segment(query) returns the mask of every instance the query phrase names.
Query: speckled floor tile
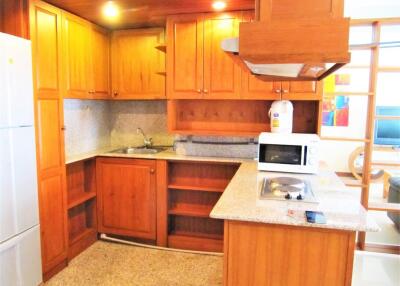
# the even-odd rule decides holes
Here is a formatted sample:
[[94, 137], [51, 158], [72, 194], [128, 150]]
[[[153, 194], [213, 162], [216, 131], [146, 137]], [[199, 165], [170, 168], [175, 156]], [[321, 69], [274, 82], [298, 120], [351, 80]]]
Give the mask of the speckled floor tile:
[[43, 285], [49, 286], [68, 285], [80, 286], [95, 285], [106, 285], [161, 286], [215, 286], [222, 285], [222, 265], [223, 257], [217, 256], [184, 253], [151, 249], [99, 241], [93, 245], [70, 262], [69, 266], [55, 276]]

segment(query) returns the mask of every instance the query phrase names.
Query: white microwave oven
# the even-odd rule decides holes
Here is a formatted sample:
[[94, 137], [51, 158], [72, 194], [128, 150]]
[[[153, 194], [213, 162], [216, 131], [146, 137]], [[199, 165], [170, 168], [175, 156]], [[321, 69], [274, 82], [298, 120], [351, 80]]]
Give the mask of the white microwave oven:
[[265, 132], [260, 134], [258, 142], [259, 143], [258, 154], [258, 170], [267, 171], [287, 172], [296, 173], [317, 173], [319, 164], [319, 136], [315, 134], [308, 134], [292, 133], [288, 134], [278, 133], [271, 133]]

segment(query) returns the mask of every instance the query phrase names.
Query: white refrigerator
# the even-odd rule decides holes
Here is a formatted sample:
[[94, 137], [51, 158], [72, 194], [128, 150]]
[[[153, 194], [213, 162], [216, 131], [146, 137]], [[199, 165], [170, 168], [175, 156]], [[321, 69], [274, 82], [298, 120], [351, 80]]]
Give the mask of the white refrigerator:
[[6, 34], [0, 32], [0, 285], [23, 286], [39, 285], [42, 281], [38, 201], [34, 119], [31, 45], [30, 41]]

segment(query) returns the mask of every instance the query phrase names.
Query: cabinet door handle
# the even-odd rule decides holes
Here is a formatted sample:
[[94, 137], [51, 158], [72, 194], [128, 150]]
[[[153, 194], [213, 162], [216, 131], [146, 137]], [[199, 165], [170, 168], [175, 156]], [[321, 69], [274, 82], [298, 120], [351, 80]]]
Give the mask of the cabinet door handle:
[[197, 89], [197, 92], [200, 93], [203, 91], [201, 89]]
[[113, 94], [114, 97], [118, 96], [118, 92], [114, 91]]
[[281, 93], [281, 90], [280, 89], [276, 89], [275, 92], [277, 93]]
[[204, 93], [208, 93], [208, 90], [206, 89], [203, 90]]
[[284, 89], [283, 92], [284, 93], [289, 93], [289, 90]]
[[66, 130], [66, 126], [64, 124], [61, 128], [62, 131], [65, 131]]
[[151, 174], [154, 174], [155, 173], [155, 169], [151, 168], [150, 171]]

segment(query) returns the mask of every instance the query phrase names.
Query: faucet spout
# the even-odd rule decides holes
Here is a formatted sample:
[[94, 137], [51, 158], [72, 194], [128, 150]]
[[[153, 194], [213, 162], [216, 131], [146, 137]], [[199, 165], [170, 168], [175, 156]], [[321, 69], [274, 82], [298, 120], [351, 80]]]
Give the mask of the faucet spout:
[[148, 138], [145, 134], [143, 130], [139, 127], [137, 129], [137, 133], [142, 135], [143, 137], [143, 144], [145, 148], [151, 148], [153, 144], [152, 139], [153, 138]]

